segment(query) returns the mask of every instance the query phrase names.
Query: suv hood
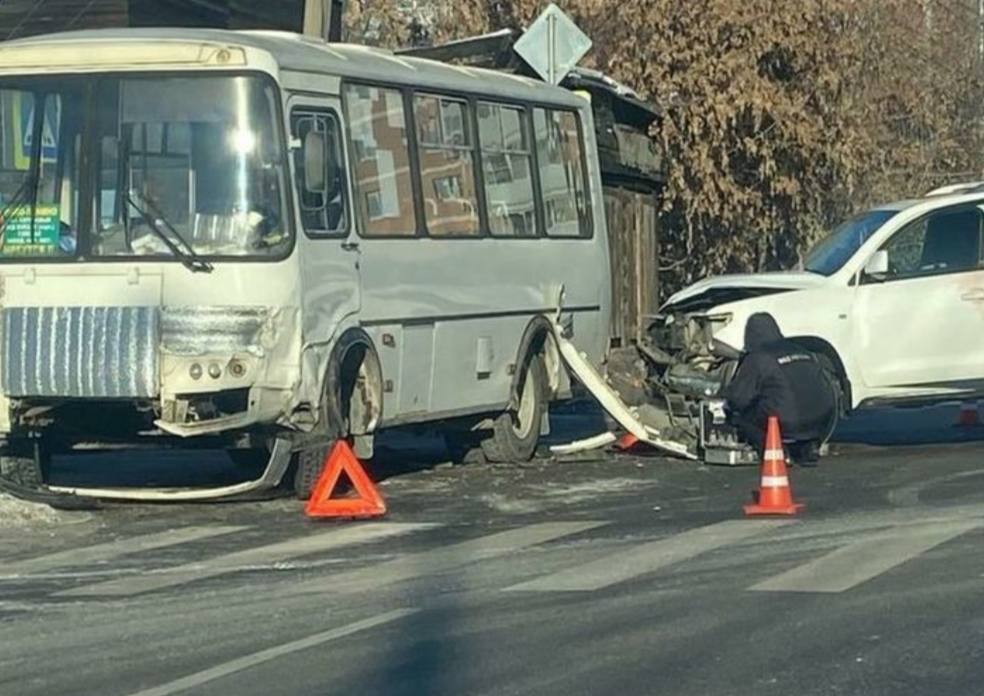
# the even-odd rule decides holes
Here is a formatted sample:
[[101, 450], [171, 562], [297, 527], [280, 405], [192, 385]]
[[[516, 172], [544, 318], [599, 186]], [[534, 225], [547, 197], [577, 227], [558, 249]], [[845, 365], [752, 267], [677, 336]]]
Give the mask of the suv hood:
[[682, 311], [686, 312], [705, 311], [719, 305], [750, 298], [783, 292], [811, 288], [823, 284], [826, 278], [821, 275], [804, 271], [787, 271], [766, 273], [726, 275], [708, 278], [698, 282], [676, 293], [666, 301], [660, 311]]

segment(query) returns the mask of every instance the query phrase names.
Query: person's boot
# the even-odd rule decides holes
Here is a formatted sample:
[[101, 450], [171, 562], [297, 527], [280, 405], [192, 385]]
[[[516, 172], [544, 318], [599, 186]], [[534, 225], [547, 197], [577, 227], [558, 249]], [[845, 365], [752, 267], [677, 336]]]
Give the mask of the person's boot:
[[807, 442], [797, 443], [795, 461], [796, 465], [803, 467], [814, 467], [818, 466], [820, 458], [819, 443], [815, 441], [805, 441]]

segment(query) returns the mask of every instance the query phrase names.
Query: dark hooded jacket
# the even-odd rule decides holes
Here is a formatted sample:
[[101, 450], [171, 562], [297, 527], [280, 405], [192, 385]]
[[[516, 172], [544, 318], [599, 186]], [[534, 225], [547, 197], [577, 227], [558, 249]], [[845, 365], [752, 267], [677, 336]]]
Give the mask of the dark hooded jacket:
[[819, 438], [832, 417], [835, 404], [831, 386], [815, 356], [796, 343], [784, 338], [774, 318], [769, 313], [756, 313], [749, 317], [745, 330], [745, 355], [732, 381], [723, 392], [731, 410], [747, 422], [751, 421], [764, 426], [770, 415], [778, 415], [783, 437], [796, 440], [810, 440]]

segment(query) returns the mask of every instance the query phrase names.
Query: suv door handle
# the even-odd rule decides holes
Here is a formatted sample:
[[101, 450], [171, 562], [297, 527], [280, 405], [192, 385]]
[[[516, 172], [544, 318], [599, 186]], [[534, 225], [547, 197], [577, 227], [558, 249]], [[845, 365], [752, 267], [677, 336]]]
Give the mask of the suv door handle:
[[984, 302], [984, 288], [977, 288], [964, 292], [961, 296], [961, 300], [971, 302]]
[[[350, 241], [345, 241], [341, 243], [341, 249], [348, 251], [358, 251], [360, 247], [358, 242]], [[984, 299], [984, 291], [982, 291], [982, 299]]]

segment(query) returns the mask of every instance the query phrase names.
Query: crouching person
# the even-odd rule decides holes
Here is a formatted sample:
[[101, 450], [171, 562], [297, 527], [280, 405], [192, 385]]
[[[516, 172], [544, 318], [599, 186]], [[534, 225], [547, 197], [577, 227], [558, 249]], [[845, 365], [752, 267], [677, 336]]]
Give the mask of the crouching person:
[[768, 417], [774, 415], [779, 418], [783, 439], [789, 443], [790, 457], [800, 465], [815, 465], [819, 458], [820, 442], [835, 417], [836, 402], [831, 385], [815, 357], [797, 344], [784, 338], [774, 318], [769, 313], [756, 313], [749, 317], [745, 329], [745, 354], [732, 381], [721, 394], [727, 401], [731, 419], [742, 439], [763, 453]]

